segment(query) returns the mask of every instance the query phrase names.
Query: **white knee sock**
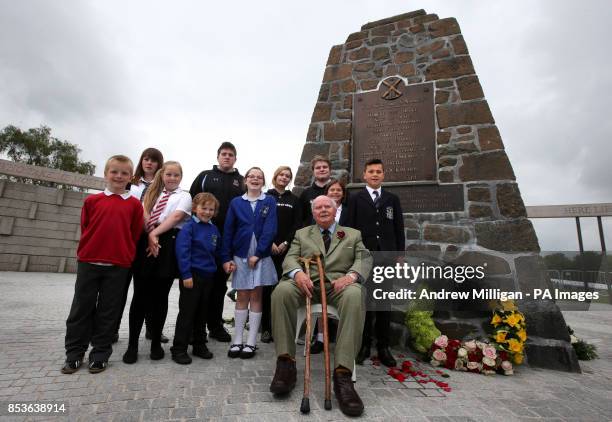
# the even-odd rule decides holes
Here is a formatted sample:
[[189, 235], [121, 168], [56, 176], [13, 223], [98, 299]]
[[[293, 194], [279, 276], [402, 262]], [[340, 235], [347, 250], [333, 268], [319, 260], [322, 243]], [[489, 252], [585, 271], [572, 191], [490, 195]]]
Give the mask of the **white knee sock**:
[[246, 323], [249, 311], [247, 309], [241, 310], [235, 309], [235, 321], [234, 334], [232, 344], [239, 344], [239, 345], [243, 344], [243, 335], [244, 327]]
[[249, 329], [248, 336], [246, 344], [253, 346], [257, 345], [256, 344], [256, 339], [258, 334], [262, 316], [262, 312], [255, 313], [257, 312], [250, 311], [249, 318]]

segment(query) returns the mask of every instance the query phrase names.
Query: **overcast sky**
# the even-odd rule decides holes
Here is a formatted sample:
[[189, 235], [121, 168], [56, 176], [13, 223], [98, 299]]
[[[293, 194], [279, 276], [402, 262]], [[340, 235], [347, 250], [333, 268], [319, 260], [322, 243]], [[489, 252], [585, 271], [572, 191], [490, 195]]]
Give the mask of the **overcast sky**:
[[[612, 84], [608, 29], [612, 18], [612, 3], [606, 0], [572, 1], [351, 1], [266, 2], [138, 1], [19, 1], [0, 0], [0, 126], [13, 124], [25, 129], [43, 124], [52, 128], [54, 136], [80, 145], [83, 159], [95, 162], [100, 176], [105, 158], [120, 152], [137, 160], [143, 149], [152, 145], [163, 151], [165, 158], [179, 160], [185, 169], [183, 187], [187, 189], [198, 172], [215, 164], [216, 149], [222, 140], [230, 140], [238, 146], [238, 167], [243, 173], [249, 166], [260, 165], [269, 177], [278, 165], [287, 164], [296, 170], [329, 50], [367, 22], [422, 8], [443, 18], [456, 16], [514, 169], [526, 205], [602, 202], [612, 202], [611, 132], [612, 122], [608, 108]], [[534, 221], [543, 250], [577, 249], [574, 221], [556, 220]], [[599, 242], [594, 218], [583, 223], [586, 248], [598, 250]], [[612, 219], [604, 219], [608, 248], [612, 247]]]

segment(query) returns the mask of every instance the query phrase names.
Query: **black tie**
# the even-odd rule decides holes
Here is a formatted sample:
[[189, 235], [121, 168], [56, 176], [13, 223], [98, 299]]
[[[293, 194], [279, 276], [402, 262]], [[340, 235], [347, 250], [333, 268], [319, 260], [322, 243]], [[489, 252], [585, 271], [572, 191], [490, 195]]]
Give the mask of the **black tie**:
[[144, 181], [142, 181], [145, 186], [141, 194], [140, 201], [142, 203], [143, 203], [145, 194], [152, 183], [153, 182], [147, 182], [143, 180]]
[[322, 231], [322, 238], [324, 243], [325, 251], [326, 252], [328, 252], [330, 246], [331, 240], [330, 231], [326, 229]]
[[379, 195], [378, 191], [373, 191], [374, 199], [374, 201], [373, 201], [376, 207], [378, 207]]

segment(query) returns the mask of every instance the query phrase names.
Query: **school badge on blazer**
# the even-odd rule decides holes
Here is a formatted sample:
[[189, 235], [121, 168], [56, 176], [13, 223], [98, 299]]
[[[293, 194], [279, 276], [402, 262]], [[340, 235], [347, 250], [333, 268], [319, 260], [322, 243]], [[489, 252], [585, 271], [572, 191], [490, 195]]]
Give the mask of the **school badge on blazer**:
[[215, 246], [216, 248], [218, 237], [217, 235], [212, 235], [211, 238], [211, 242], [214, 248]]
[[267, 215], [269, 211], [269, 205], [268, 207], [267, 205], [263, 207], [261, 213], [263, 217], [267, 216]]
[[394, 215], [393, 207], [389, 206], [387, 207], [386, 208], [386, 218], [393, 221]]

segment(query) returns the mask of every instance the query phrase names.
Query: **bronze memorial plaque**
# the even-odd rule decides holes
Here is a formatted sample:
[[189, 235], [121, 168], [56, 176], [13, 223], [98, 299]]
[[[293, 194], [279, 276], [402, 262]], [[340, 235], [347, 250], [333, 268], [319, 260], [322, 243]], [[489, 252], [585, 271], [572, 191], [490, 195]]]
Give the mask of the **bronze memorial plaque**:
[[[399, 197], [403, 213], [427, 213], [450, 212], [459, 212], [464, 211], [464, 190], [463, 185], [459, 184], [437, 185], [384, 185], [383, 188]], [[353, 194], [361, 188], [351, 185], [348, 189], [350, 194]]]
[[385, 186], [384, 189], [399, 196], [403, 213], [451, 212], [456, 211], [464, 211], [464, 192], [463, 185], [459, 184], [454, 184], [450, 185], [423, 185], [401, 186]]
[[406, 86], [400, 78], [393, 77], [384, 80], [378, 91], [356, 94], [354, 100], [353, 133], [352, 145], [353, 157], [353, 182], [357, 183], [361, 182], [362, 171], [366, 161], [373, 158], [379, 158], [383, 160], [385, 168], [385, 181], [393, 182], [437, 181], [436, 146], [434, 112], [434, 92], [433, 83], [429, 83]]

